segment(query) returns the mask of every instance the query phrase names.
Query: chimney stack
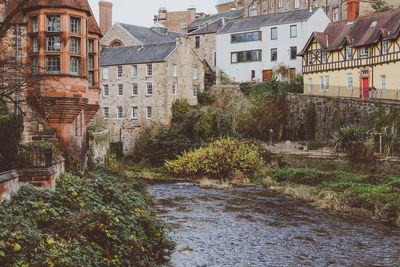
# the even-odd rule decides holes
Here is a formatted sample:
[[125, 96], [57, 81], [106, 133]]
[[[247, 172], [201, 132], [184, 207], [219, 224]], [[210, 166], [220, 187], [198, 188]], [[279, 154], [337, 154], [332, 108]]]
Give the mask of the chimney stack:
[[112, 10], [113, 4], [110, 2], [103, 1], [99, 1], [100, 25], [101, 34], [104, 35], [105, 35], [112, 26]]
[[359, 15], [359, 12], [360, 0], [348, 0], [347, 3], [347, 21], [348, 23], [352, 23]]

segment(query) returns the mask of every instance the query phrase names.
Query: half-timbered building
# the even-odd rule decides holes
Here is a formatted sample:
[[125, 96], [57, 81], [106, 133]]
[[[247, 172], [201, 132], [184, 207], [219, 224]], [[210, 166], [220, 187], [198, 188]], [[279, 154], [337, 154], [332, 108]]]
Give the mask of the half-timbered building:
[[400, 77], [398, 73], [400, 66], [400, 10], [378, 13], [357, 18], [357, 5], [354, 14], [344, 21], [333, 22], [328, 25], [324, 32], [314, 32], [301, 53], [303, 63], [304, 85], [304, 94], [348, 97], [395, 99], [400, 99]]

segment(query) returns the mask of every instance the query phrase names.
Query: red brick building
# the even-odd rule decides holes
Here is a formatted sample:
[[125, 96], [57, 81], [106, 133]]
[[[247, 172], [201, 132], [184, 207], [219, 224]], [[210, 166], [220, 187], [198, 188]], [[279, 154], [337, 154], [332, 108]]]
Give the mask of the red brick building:
[[[99, 41], [101, 37], [100, 29], [93, 15], [87, 0], [30, 0], [13, 17], [10, 29], [1, 40], [3, 56], [12, 58], [16, 55], [16, 60], [31, 67], [32, 74], [41, 76], [44, 81], [45, 86], [40, 89], [46, 104], [42, 107], [44, 116], [39, 116], [37, 112], [29, 112], [30, 108], [25, 107], [24, 128], [23, 140], [28, 141], [35, 139], [40, 139], [44, 129], [52, 129], [56, 133], [58, 147], [64, 152], [71, 153], [83, 158], [86, 152], [86, 127], [99, 108]], [[14, 0], [0, 1], [0, 10], [4, 10], [2, 21], [16, 9], [18, 2]], [[30, 90], [28, 85], [21, 97], [26, 97]]]

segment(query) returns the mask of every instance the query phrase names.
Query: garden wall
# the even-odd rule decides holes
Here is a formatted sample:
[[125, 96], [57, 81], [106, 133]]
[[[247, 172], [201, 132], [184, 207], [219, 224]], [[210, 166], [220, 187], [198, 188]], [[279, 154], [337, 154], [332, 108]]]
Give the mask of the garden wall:
[[105, 131], [97, 132], [92, 132], [90, 131], [88, 132], [89, 136], [89, 147], [93, 157], [93, 160], [98, 164], [106, 164], [107, 152], [109, 150], [110, 146], [110, 131], [108, 130], [103, 130]]
[[311, 103], [314, 103], [317, 115], [316, 132], [317, 139], [327, 141], [331, 138], [333, 132], [337, 130], [341, 127], [350, 124], [356, 124], [367, 125], [368, 115], [377, 109], [379, 105], [389, 110], [391, 106], [395, 106], [400, 107], [400, 103], [398, 102], [381, 100], [382, 101], [371, 99], [365, 100], [354, 98], [346, 98], [318, 96], [313, 96], [301, 94], [292, 94], [294, 93], [288, 95], [287, 99], [288, 103], [288, 121], [286, 138], [293, 140], [304, 140], [306, 131], [306, 115]]

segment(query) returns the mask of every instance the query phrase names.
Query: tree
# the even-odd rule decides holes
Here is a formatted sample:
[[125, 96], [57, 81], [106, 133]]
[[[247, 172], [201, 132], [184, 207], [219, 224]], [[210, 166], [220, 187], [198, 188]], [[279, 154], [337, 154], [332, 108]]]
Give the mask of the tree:
[[388, 11], [393, 9], [383, 0], [374, 0], [373, 2], [372, 0], [371, 6], [374, 10], [374, 13]]
[[[1, 23], [0, 26], [0, 39], [2, 39], [6, 34], [11, 25], [13, 19], [24, 7], [30, 0], [13, 0], [15, 3], [15, 8], [12, 10], [6, 13], [8, 13], [8, 14]], [[6, 1], [6, 8], [8, 7], [8, 3]]]

